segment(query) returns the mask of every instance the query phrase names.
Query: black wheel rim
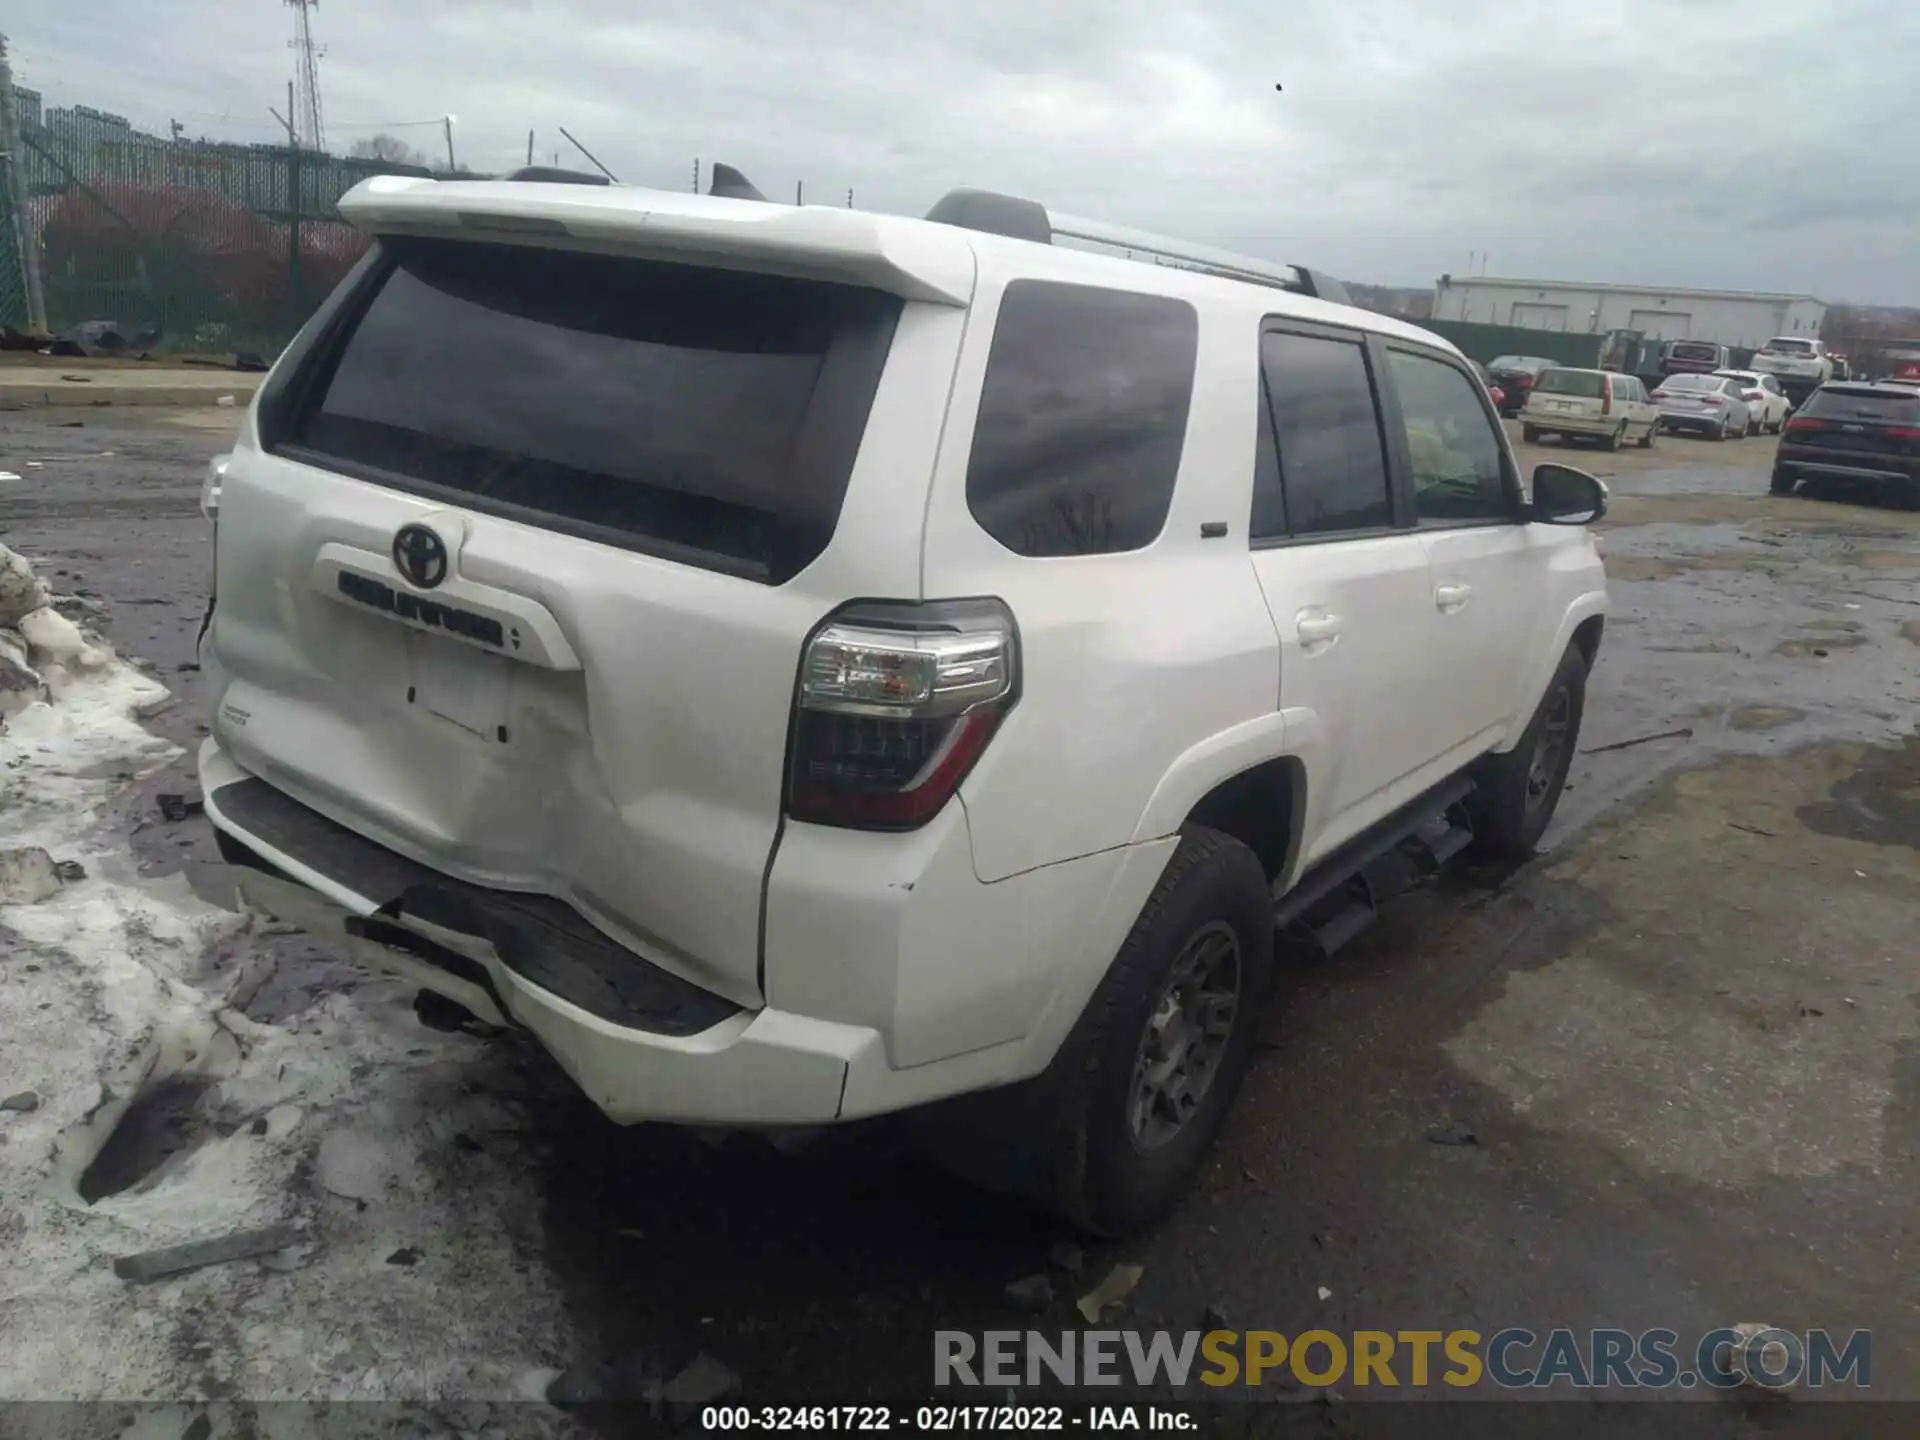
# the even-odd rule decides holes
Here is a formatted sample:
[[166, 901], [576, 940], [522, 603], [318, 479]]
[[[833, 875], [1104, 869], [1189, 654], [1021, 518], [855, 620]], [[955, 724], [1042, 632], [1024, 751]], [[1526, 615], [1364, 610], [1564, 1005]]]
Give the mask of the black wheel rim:
[[1569, 690], [1563, 685], [1555, 690], [1550, 700], [1541, 731], [1535, 742], [1527, 776], [1526, 791], [1526, 807], [1529, 813], [1536, 812], [1545, 802], [1552, 791], [1570, 739], [1572, 702]]
[[1148, 1153], [1159, 1150], [1187, 1130], [1218, 1077], [1239, 1011], [1242, 969], [1239, 936], [1225, 921], [1213, 921], [1197, 930], [1182, 947], [1143, 1027], [1130, 1077], [1127, 1118], [1130, 1138], [1137, 1152]]

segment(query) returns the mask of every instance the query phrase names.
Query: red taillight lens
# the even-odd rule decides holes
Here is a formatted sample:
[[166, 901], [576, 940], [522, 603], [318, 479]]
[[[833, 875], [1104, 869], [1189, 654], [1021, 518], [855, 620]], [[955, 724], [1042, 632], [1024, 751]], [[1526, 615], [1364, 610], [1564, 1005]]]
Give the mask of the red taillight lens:
[[1785, 427], [1786, 432], [1793, 433], [1802, 433], [1818, 431], [1825, 428], [1824, 422], [1816, 419], [1801, 417], [1794, 417], [1787, 421]]
[[1750, 390], [1743, 392], [1743, 399], [1750, 401], [1759, 401], [1764, 399], [1764, 392], [1759, 390]]
[[1518, 377], [1515, 382], [1518, 388], [1523, 389], [1530, 389], [1534, 382], [1532, 378], [1523, 375]]
[[861, 829], [904, 830], [924, 825], [946, 805], [983, 752], [1017, 694], [1017, 644], [1011, 615], [996, 600], [922, 604], [862, 603], [841, 612], [811, 638], [803, 658], [791, 735], [787, 811], [796, 820]]
[[1895, 426], [1890, 427], [1884, 432], [1887, 438], [1901, 441], [1912, 442], [1920, 439], [1920, 427]]
[[1610, 377], [1604, 377], [1603, 382], [1602, 405], [1601, 414], [1604, 416], [1610, 414], [1613, 397], [1613, 389]]

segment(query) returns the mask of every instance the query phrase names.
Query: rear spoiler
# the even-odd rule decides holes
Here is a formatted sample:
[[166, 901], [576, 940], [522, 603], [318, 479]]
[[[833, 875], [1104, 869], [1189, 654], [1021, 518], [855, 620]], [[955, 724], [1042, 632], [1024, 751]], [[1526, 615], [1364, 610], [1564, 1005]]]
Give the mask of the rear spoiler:
[[866, 212], [826, 207], [797, 208], [748, 199], [730, 199], [612, 185], [560, 184], [532, 185], [519, 181], [446, 181], [378, 175], [360, 183], [338, 201], [339, 213], [359, 230], [375, 235], [463, 236], [526, 244], [542, 237], [669, 260], [692, 258], [875, 288], [910, 299], [964, 307], [973, 295], [974, 265], [968, 247], [930, 245], [924, 232], [913, 236], [896, 221]]
[[[769, 201], [737, 168], [715, 163], [708, 197], [604, 184], [577, 173], [529, 167], [500, 182], [448, 182], [389, 176], [364, 180], [337, 203], [342, 216], [359, 229], [377, 234], [457, 232], [520, 238], [543, 234], [669, 258], [690, 254], [870, 286], [913, 299], [964, 306], [971, 296], [974, 275], [970, 253], [934, 254], [926, 244], [892, 244], [900, 234], [884, 217], [837, 207], [791, 207]], [[1177, 268], [1270, 287], [1346, 305], [1352, 303], [1341, 281], [1305, 266], [1273, 262], [1048, 209], [1036, 202], [989, 191], [962, 189], [947, 193], [924, 218], [938, 224]], [[535, 180], [577, 186], [589, 194], [558, 196], [548, 189], [530, 197], [520, 185]]]

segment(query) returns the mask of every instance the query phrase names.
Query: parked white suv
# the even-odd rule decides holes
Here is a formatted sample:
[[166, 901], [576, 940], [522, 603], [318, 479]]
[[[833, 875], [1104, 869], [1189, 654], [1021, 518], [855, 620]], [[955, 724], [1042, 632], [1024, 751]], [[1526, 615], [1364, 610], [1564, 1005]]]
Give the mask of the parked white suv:
[[1606, 604], [1602, 566], [1582, 523], [1605, 510], [1605, 488], [1576, 470], [1542, 465], [1527, 494], [1488, 398], [1460, 353], [1432, 334], [1343, 304], [1323, 277], [1072, 220], [1006, 197], [958, 191], [924, 220], [616, 187], [377, 177], [340, 205], [378, 244], [279, 359], [218, 482], [216, 601], [203, 647], [214, 718], [199, 760], [208, 813], [253, 905], [304, 924], [497, 1025], [526, 1026], [613, 1119], [804, 1127], [945, 1101], [957, 1135], [987, 1118], [1006, 1178], [1097, 1232], [1128, 1230], [1171, 1204], [1197, 1166], [1248, 1063], [1279, 927], [1337, 945], [1384, 892], [1472, 840], [1501, 856], [1531, 853], [1565, 779]]
[[1800, 337], [1773, 337], [1755, 352], [1751, 364], [1754, 371], [1772, 374], [1795, 406], [1801, 404], [1813, 391], [1833, 378], [1834, 366], [1823, 341]]

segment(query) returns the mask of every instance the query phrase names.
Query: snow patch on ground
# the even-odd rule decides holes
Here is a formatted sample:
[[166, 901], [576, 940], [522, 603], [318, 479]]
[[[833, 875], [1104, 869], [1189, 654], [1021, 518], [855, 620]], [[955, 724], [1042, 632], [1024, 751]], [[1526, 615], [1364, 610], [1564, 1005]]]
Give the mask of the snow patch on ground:
[[[572, 1351], [565, 1319], [540, 1255], [539, 1189], [517, 1102], [493, 1094], [519, 1090], [488, 1042], [422, 1028], [399, 984], [375, 978], [322, 998], [281, 1025], [258, 1024], [225, 1003], [227, 985], [259, 957], [252, 920], [199, 899], [181, 878], [143, 878], [107, 810], [118, 789], [180, 753], [139, 724], [167, 692], [79, 631], [39, 622], [34, 654], [51, 695], [0, 721], [0, 849], [35, 845], [86, 870], [46, 900], [0, 907], [0, 1096], [36, 1091], [38, 1108], [0, 1118], [0, 1400], [197, 1400], [228, 1398], [515, 1404], [514, 1431], [570, 1429], [559, 1412], [529, 1413], [525, 1387]], [[121, 1117], [157, 1084], [184, 1078], [204, 1086], [196, 1114], [203, 1137], [123, 1192], [85, 1204], [76, 1187]], [[114, 1275], [113, 1258], [277, 1223], [295, 1226], [300, 1242], [278, 1253], [137, 1286]], [[208, 959], [217, 948], [235, 962], [218, 971]], [[402, 1249], [419, 1252], [410, 1266], [388, 1259]]]

